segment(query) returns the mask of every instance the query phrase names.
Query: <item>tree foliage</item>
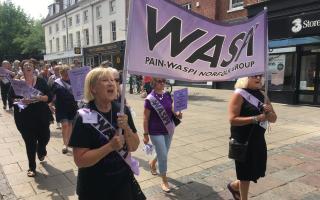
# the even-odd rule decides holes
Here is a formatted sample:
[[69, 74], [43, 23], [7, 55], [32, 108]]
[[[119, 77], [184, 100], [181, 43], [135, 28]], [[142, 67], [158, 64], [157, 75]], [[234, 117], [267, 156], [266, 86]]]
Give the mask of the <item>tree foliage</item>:
[[17, 7], [11, 3], [0, 3], [0, 61], [5, 59], [13, 61], [15, 59], [22, 59], [30, 57], [41, 58], [42, 51], [45, 49], [43, 28], [41, 26], [41, 22], [38, 20], [34, 20], [28, 17], [24, 11], [19, 7]]

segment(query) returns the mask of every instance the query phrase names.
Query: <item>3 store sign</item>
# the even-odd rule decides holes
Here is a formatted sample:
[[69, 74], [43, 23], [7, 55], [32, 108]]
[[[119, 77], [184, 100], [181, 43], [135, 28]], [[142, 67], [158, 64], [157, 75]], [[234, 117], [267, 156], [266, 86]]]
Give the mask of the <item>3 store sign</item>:
[[291, 31], [294, 33], [299, 33], [302, 29], [306, 29], [311, 28], [320, 27], [320, 19], [318, 20], [302, 20], [301, 18], [297, 18], [293, 20], [292, 23], [293, 27], [292, 25]]

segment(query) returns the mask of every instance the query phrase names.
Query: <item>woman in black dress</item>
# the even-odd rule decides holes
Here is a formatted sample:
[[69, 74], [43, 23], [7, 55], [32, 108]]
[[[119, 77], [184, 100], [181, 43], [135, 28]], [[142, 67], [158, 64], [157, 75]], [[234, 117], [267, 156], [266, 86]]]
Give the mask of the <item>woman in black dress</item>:
[[[115, 101], [116, 93], [116, 85], [114, 80], [113, 73], [110, 69], [102, 68], [98, 67], [90, 71], [87, 75], [85, 81], [84, 95], [85, 99], [88, 103], [84, 108], [79, 110], [68, 146], [73, 147], [73, 154], [75, 163], [79, 167], [77, 183], [77, 193], [80, 200], [102, 200], [106, 199], [115, 200], [144, 200], [146, 199], [137, 182], [130, 167], [124, 159], [130, 158], [130, 152], [137, 150], [139, 143], [139, 138], [130, 113], [129, 109], [125, 106], [125, 114], [119, 114], [120, 110], [120, 104]], [[123, 132], [119, 133], [118, 128], [122, 128]]]
[[61, 123], [62, 124], [62, 128], [63, 144], [62, 153], [65, 154], [68, 152], [68, 145], [70, 137], [72, 130], [72, 126], [74, 118], [77, 112], [78, 107], [73, 95], [70, 80], [68, 75], [68, 71], [72, 69], [67, 65], [63, 65], [60, 69], [60, 73], [61, 77], [55, 80], [55, 81], [52, 88], [53, 93], [55, 96], [56, 119], [57, 123]]
[[[231, 99], [229, 106], [229, 119], [231, 126], [231, 138], [232, 138], [241, 143], [248, 141], [248, 146], [246, 158], [244, 162], [235, 161], [237, 180], [229, 183], [227, 187], [235, 199], [247, 200], [248, 198], [249, 187], [250, 181], [257, 182], [258, 179], [265, 176], [267, 157], [267, 149], [264, 134], [266, 130], [266, 126], [262, 126], [266, 124], [266, 121], [273, 123], [277, 120], [277, 116], [268, 98], [265, 105], [263, 104], [265, 96], [260, 89], [262, 86], [261, 81], [262, 75], [257, 75], [255, 76], [247, 77], [238, 79], [238, 80], [235, 86], [236, 90]], [[259, 106], [255, 106], [253, 99], [259, 99]], [[243, 97], [247, 94], [249, 98]], [[250, 132], [251, 135], [249, 139]]]
[[27, 156], [28, 156], [29, 168], [26, 176], [33, 177], [36, 175], [36, 153], [40, 161], [43, 161], [47, 154], [46, 147], [49, 141], [50, 135], [49, 122], [51, 113], [47, 103], [51, 101], [51, 97], [48, 86], [45, 80], [34, 75], [34, 64], [29, 60], [25, 60], [21, 62], [21, 67], [26, 84], [35, 89], [38, 90], [38, 95], [30, 98], [26, 98], [21, 96], [16, 96], [11, 86], [10, 91], [10, 96], [21, 103], [26, 107], [23, 109], [16, 104], [14, 106], [14, 118], [16, 126], [22, 136], [26, 146]]

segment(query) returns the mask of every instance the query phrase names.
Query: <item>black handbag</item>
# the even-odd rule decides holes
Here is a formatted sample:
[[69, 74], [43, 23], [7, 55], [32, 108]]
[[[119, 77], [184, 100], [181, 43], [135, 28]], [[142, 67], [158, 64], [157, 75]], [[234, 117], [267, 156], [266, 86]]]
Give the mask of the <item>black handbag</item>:
[[236, 140], [235, 139], [230, 137], [229, 145], [229, 149], [228, 158], [233, 159], [236, 161], [241, 162], [245, 162], [247, 157], [247, 152], [248, 146], [253, 130], [255, 126], [254, 124], [250, 132], [248, 139], [249, 140], [244, 143], [241, 143]]
[[178, 118], [173, 114], [172, 117], [173, 115], [172, 120], [176, 127], [181, 123], [181, 120]]

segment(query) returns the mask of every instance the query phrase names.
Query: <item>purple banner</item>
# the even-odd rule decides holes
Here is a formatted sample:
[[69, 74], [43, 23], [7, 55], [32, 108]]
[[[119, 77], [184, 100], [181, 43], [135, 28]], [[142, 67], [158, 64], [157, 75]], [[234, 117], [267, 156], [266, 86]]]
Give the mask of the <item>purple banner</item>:
[[266, 11], [261, 12], [260, 14], [253, 18], [244, 22], [232, 25], [214, 21], [190, 12], [180, 6], [173, 3], [167, 0], [133, 0], [131, 3], [126, 51], [125, 56], [128, 72], [134, 74], [147, 75], [187, 81], [220, 81], [231, 80], [240, 77], [265, 73], [264, 72], [266, 60]]
[[188, 90], [189, 89], [185, 88], [183, 89], [182, 89], [174, 91], [174, 112], [178, 112], [181, 111], [185, 109], [187, 109], [188, 99]]
[[77, 68], [68, 71], [68, 74], [72, 88], [72, 92], [76, 101], [82, 100], [83, 99], [84, 89], [84, 84], [86, 75], [89, 73], [90, 69], [90, 67], [86, 66], [85, 67]]

